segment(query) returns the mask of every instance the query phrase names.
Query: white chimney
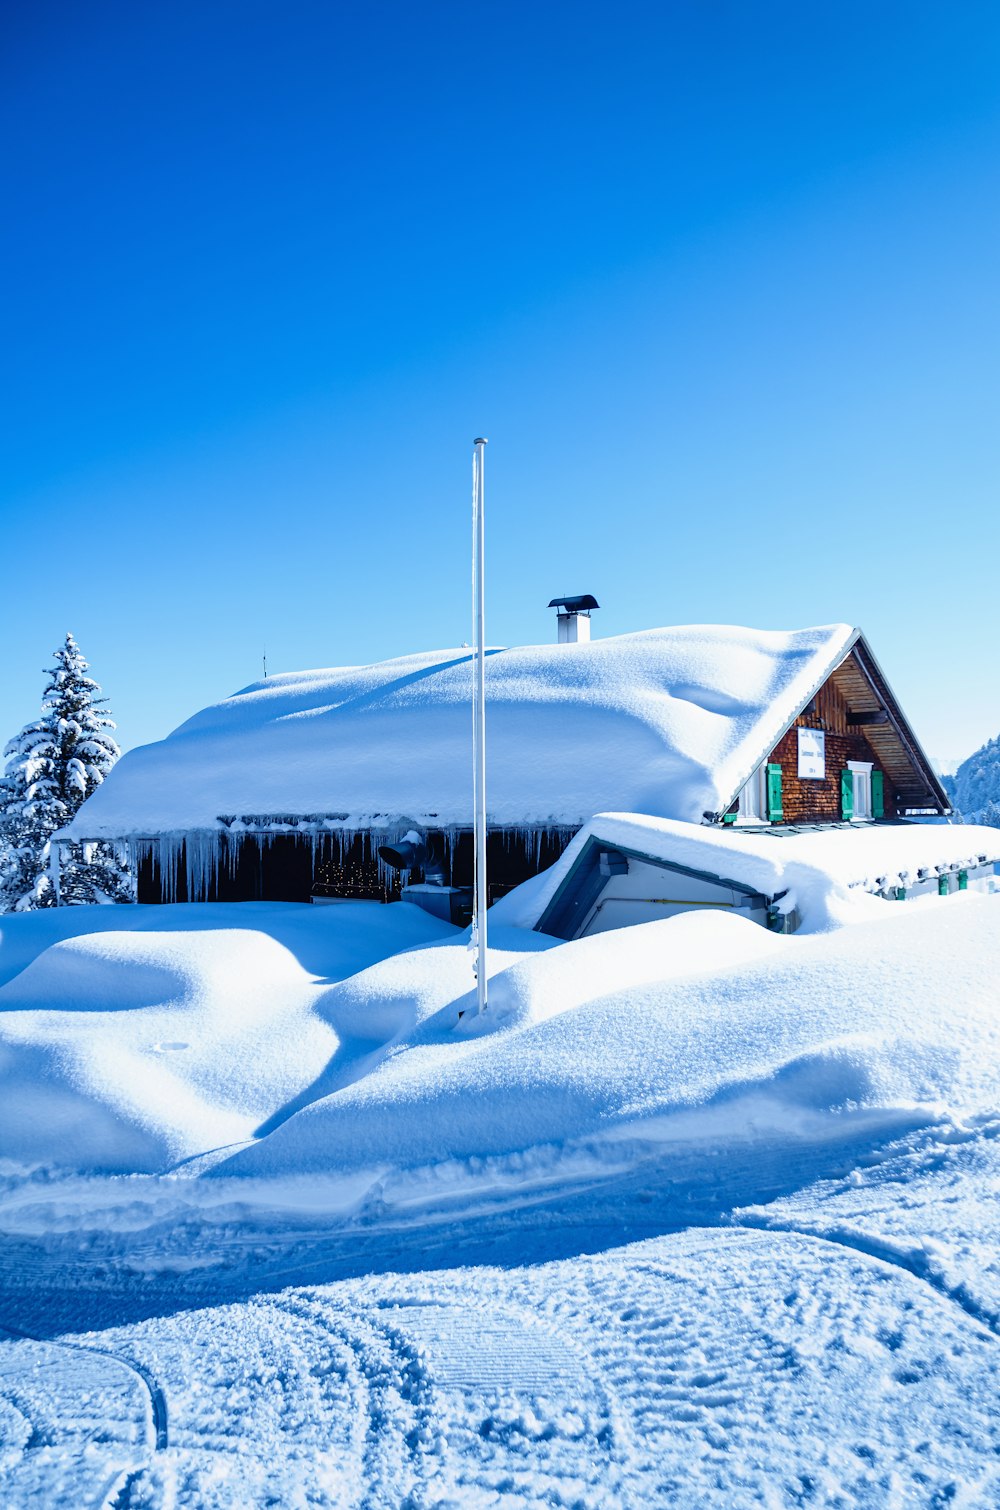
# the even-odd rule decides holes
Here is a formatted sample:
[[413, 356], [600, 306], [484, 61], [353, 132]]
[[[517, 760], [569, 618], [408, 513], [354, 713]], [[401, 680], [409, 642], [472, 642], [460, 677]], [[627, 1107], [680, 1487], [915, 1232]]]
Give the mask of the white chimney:
[[573, 643], [589, 641], [591, 636], [590, 631], [590, 615], [583, 613], [559, 613], [557, 617], [558, 643]]
[[573, 597], [551, 600], [548, 606], [557, 608], [557, 643], [562, 644], [588, 642], [591, 637], [590, 612], [600, 606], [590, 593]]

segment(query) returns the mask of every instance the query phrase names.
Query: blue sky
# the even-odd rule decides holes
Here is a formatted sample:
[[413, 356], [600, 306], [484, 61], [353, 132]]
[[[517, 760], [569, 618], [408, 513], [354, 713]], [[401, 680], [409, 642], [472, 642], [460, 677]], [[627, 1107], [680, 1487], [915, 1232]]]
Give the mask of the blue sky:
[[1000, 283], [1000, 14], [992, 4], [548, 4], [99, 4], [40, 3], [5, 10], [0, 51], [2, 353], [0, 408], [0, 658], [5, 736], [34, 715], [49, 654], [71, 627], [111, 697], [125, 747], [160, 737], [196, 709], [256, 678], [265, 644], [270, 670], [363, 661], [469, 637], [469, 473], [472, 436], [488, 434], [489, 630], [495, 644], [551, 639], [550, 596], [588, 590], [602, 601], [594, 632], [611, 634], [662, 623], [724, 621], [776, 628], [845, 619], [863, 626], [929, 751], [958, 759], [1000, 729], [997, 629]]

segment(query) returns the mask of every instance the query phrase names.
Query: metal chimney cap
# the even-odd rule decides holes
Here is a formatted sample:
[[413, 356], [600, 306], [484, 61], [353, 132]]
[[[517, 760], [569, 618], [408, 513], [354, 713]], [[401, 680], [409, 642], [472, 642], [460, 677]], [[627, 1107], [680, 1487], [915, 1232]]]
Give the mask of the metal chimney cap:
[[570, 613], [581, 612], [587, 612], [600, 606], [594, 596], [588, 594], [554, 599], [549, 602], [548, 607], [560, 609]]
[[488, 442], [487, 438], [483, 437], [477, 437], [474, 441], [474, 445], [487, 444]]

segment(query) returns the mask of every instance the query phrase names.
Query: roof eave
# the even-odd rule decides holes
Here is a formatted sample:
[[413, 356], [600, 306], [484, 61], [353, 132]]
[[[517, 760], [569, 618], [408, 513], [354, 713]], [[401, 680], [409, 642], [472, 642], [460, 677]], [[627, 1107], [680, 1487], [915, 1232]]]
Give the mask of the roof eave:
[[949, 816], [953, 809], [942, 783], [904, 714], [894, 691], [864, 635], [858, 632], [857, 641], [883, 685], [892, 707], [888, 710], [897, 726], [897, 732], [905, 746], [909, 747], [910, 752], [933, 794], [937, 797], [942, 816]]

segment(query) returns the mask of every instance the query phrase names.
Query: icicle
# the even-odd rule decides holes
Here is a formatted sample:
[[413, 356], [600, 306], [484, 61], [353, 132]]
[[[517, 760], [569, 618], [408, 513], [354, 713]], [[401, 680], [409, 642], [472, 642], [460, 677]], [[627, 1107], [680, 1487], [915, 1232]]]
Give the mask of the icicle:
[[56, 907], [61, 906], [61, 876], [62, 846], [54, 842], [50, 844], [49, 865], [49, 876]]
[[[235, 881], [241, 865], [244, 845], [252, 841], [261, 860], [279, 838], [308, 844], [313, 873], [329, 859], [344, 867], [352, 856], [376, 871], [379, 886], [389, 893], [398, 885], [399, 874], [379, 857], [379, 848], [396, 844], [414, 827], [434, 835], [434, 841], [443, 851], [448, 879], [453, 885], [460, 843], [470, 835], [468, 827], [452, 824], [436, 827], [431, 819], [400, 818], [395, 824], [378, 814], [349, 820], [347, 814], [324, 813], [304, 815], [237, 815], [220, 818], [218, 828], [117, 842], [114, 850], [137, 877], [140, 868], [150, 867], [164, 902], [176, 902], [181, 888], [180, 877], [183, 868], [186, 896], [191, 902], [204, 901], [218, 892], [221, 876]], [[538, 872], [544, 863], [549, 865], [573, 838], [577, 826], [552, 823], [489, 825], [490, 843], [499, 843], [507, 854], [522, 857], [525, 869]]]

